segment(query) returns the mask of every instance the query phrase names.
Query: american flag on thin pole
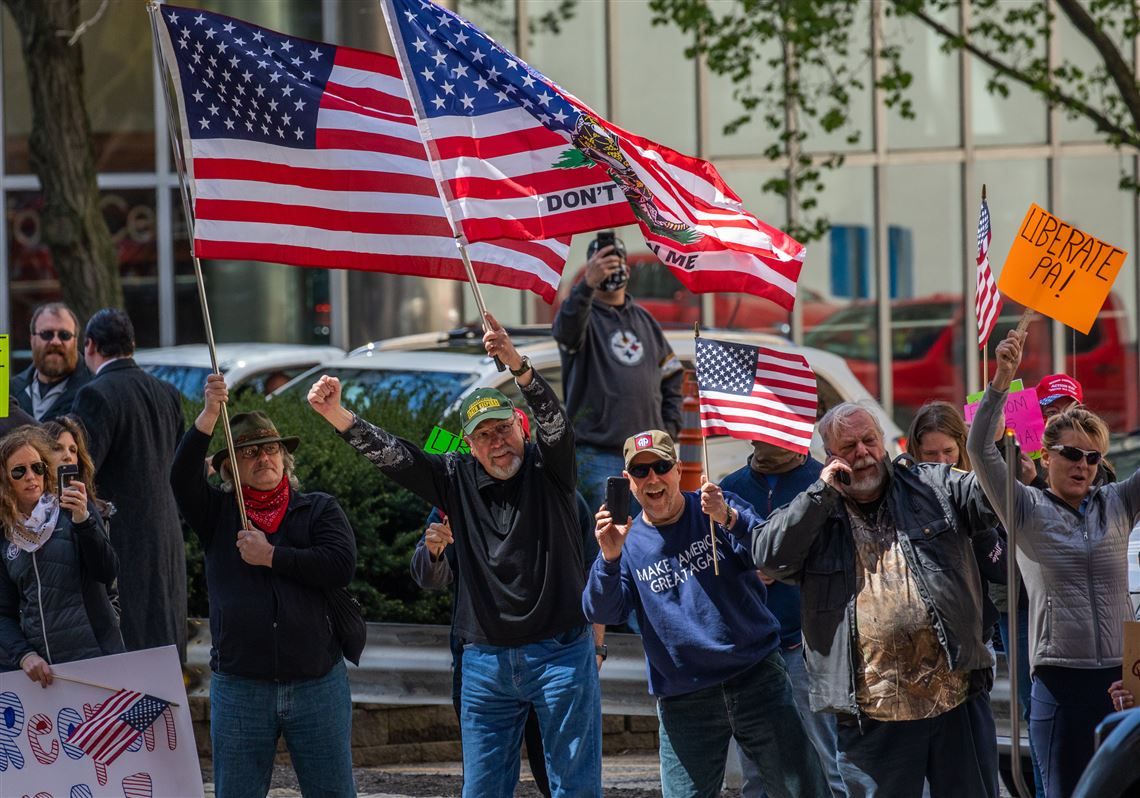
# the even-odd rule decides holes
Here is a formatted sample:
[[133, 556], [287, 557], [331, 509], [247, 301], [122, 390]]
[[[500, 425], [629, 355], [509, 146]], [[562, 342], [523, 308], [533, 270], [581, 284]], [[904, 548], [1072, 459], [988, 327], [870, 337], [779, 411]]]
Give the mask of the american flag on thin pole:
[[696, 341], [696, 358], [701, 424], [704, 435], [725, 434], [737, 438], [763, 441], [804, 454], [809, 451], [816, 417], [817, 399], [816, 377], [806, 359], [801, 355], [768, 348], [698, 337]]
[[161, 716], [170, 704], [160, 698], [130, 690], [120, 690], [102, 703], [91, 718], [76, 726], [69, 738], [69, 743], [89, 754], [95, 762], [108, 765], [116, 759]]
[[790, 310], [804, 256], [804, 246], [748, 213], [712, 165], [618, 128], [453, 12], [426, 0], [381, 0], [387, 22], [432, 161], [452, 215], [470, 242], [499, 238], [539, 239], [637, 223], [651, 249], [692, 292], [739, 291], [763, 296]]
[[991, 271], [988, 254], [992, 237], [990, 215], [987, 202], [983, 193], [977, 232], [977, 278], [975, 306], [978, 329], [978, 347], [984, 348], [997, 323], [1003, 303]]
[[[156, 27], [162, 59], [172, 74], [193, 207], [195, 253], [202, 258], [257, 260], [309, 267], [344, 268], [468, 280], [394, 57], [287, 36], [231, 17], [164, 4], [154, 11], [162, 16]], [[533, 291], [552, 302], [570, 246], [566, 240], [489, 241], [468, 248], [479, 281]]]

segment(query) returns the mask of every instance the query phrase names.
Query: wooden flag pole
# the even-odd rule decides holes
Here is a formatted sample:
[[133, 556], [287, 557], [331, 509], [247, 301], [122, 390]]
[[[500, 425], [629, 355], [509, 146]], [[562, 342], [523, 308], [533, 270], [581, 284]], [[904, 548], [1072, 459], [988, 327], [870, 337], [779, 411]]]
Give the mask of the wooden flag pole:
[[[215, 374], [220, 374], [215, 342], [200, 261], [193, 249], [195, 240], [193, 208], [190, 199], [185, 157], [177, 131], [176, 122], [169, 92], [172, 85], [178, 78], [177, 71], [171, 72], [163, 56], [164, 51], [157, 14], [161, 13], [159, 4], [151, 0], [146, 4], [154, 41], [154, 51], [159, 67], [160, 78], [163, 82], [163, 96], [167, 114], [168, 131], [175, 158], [194, 269], [212, 369]], [[224, 406], [220, 414], [225, 442], [230, 459], [232, 479], [242, 529], [251, 529], [249, 522], [237, 467], [237, 457], [227, 410]]]
[[[719, 576], [719, 568], [717, 552], [717, 540], [714, 521], [711, 516], [708, 516], [714, 571], [714, 575]], [[702, 445], [702, 457], [704, 473], [706, 480], [710, 478], [710, 473], [707, 443], [707, 437], [702, 426], [700, 430]], [[694, 322], [694, 339], [700, 338], [700, 322]], [[698, 400], [699, 398], [699, 384], [698, 386]]]
[[[485, 333], [487, 329], [486, 319], [487, 310], [476, 275], [465, 246], [458, 235], [456, 235], [456, 244], [459, 251], [468, 276], [468, 280], [473, 292], [480, 315], [480, 321]], [[496, 355], [494, 361], [499, 372], [506, 371], [506, 367]], [[446, 210], [446, 201], [441, 194], [441, 200]]]
[[[57, 679], [68, 682], [96, 688], [108, 691], [114, 693], [122, 692], [125, 688], [115, 687], [74, 677], [63, 675], [53, 671], [52, 675], [53, 679]], [[163, 700], [170, 706], [175, 707], [180, 707], [177, 702]]]

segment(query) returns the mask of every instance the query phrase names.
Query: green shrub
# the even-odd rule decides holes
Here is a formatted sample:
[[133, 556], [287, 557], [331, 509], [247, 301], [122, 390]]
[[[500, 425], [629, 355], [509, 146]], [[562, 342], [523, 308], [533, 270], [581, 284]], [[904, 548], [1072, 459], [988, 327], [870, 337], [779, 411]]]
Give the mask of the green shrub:
[[[267, 413], [283, 436], [297, 435], [302, 441], [295, 453], [296, 473], [304, 492], [327, 492], [337, 499], [354, 529], [358, 549], [357, 572], [349, 589], [362, 605], [366, 619], [375, 621], [449, 624], [451, 601], [448, 591], [430, 592], [421, 590], [410, 578], [409, 561], [430, 508], [426, 503], [379, 472], [371, 463], [338, 437], [333, 429], [306, 404], [292, 399], [266, 401], [263, 397], [244, 395], [231, 402], [230, 414], [258, 409]], [[353, 408], [363, 418], [421, 446], [446, 409], [447, 397], [414, 408], [402, 394], [374, 400], [368, 408]], [[198, 618], [209, 614], [202, 553], [195, 535], [188, 531], [186, 542], [189, 614]], [[203, 403], [186, 402], [184, 407], [188, 426], [197, 417]], [[225, 446], [220, 422], [211, 443], [211, 453]], [[458, 428], [454, 417], [448, 428]]]

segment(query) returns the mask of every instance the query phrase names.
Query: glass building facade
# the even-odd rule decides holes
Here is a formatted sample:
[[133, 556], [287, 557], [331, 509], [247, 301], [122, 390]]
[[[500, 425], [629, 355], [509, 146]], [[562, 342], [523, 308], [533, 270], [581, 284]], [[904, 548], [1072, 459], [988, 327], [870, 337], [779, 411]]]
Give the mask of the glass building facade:
[[[1116, 188], [1121, 172], [1139, 174], [1135, 154], [1120, 154], [1101, 142], [1090, 123], [1071, 120], [1016, 85], [1005, 98], [987, 93], [988, 68], [964, 54], [941, 52], [939, 38], [925, 27], [886, 16], [881, 3], [868, 1], [852, 36], [868, 44], [899, 43], [913, 78], [914, 120], [901, 119], [873, 86], [878, 64], [854, 47], [850, 64], [867, 88], [853, 94], [853, 120], [863, 134], [856, 145], [839, 135], [811, 132], [805, 146], [815, 155], [843, 152], [846, 165], [827, 176], [819, 207], [834, 225], [824, 240], [810, 243], [794, 314], [752, 296], [689, 296], [662, 268], [635, 268], [634, 293], [667, 322], [770, 329], [846, 357], [853, 372], [905, 427], [920, 402], [933, 396], [957, 402], [983, 383], [973, 317], [975, 233], [982, 184], [987, 185], [993, 226], [992, 263], [999, 268], [1031, 201], [1130, 253], [1105, 306], [1089, 336], [1042, 319], [1035, 320], [1023, 375], [1028, 386], [1049, 372], [1066, 371], [1083, 381], [1087, 402], [1121, 432], [1138, 424], [1137, 273], [1138, 198]], [[782, 228], [800, 212], [760, 187], [785, 167], [760, 155], [777, 135], [757, 122], [725, 136], [722, 126], [739, 114], [729, 83], [683, 55], [690, 39], [671, 26], [654, 26], [644, 0], [580, 0], [555, 35], [533, 22], [560, 7], [562, 0], [506, 0], [497, 4], [459, 2], [457, 10], [615, 123], [677, 149], [712, 161], [754, 214]], [[83, 37], [86, 93], [106, 217], [117, 245], [126, 303], [144, 347], [204, 341], [182, 204], [143, 3], [113, 0]], [[380, 337], [441, 328], [474, 318], [474, 304], [463, 283], [236, 262], [203, 263], [218, 340], [358, 344]], [[5, 10], [0, 15], [3, 79], [0, 91], [0, 187], [2, 191], [0, 328], [13, 333], [13, 349], [26, 348], [30, 308], [60, 294], [39, 225], [39, 192], [29, 161], [30, 108], [24, 65], [13, 21]], [[203, 6], [299, 36], [391, 52], [376, 0], [186, 0], [182, 5]], [[547, 322], [551, 310], [540, 301], [512, 290], [483, 287], [490, 309], [506, 322]], [[1059, 52], [1089, 68], [1095, 56], [1060, 14], [1040, 51], [1057, 62]], [[563, 285], [568, 287], [582, 265], [589, 234], [575, 238]], [[943, 14], [942, 23], [959, 30], [971, 11], [967, 4]], [[621, 231], [632, 255], [648, 254], [635, 229]], [[99, 0], [82, 0], [80, 18], [94, 16]], [[996, 336], [1017, 322], [1017, 309], [1010, 309]], [[1135, 65], [1135, 42], [1123, 48]]]

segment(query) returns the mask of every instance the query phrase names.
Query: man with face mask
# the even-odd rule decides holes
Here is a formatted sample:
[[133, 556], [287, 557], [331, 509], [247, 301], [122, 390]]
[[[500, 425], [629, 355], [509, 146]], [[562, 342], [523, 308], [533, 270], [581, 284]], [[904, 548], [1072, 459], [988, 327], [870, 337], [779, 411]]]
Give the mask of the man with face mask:
[[41, 422], [70, 413], [77, 391], [91, 379], [90, 373], [78, 355], [78, 321], [73, 311], [61, 301], [41, 305], [34, 310], [30, 327], [33, 364], [11, 380], [10, 393], [22, 409]]
[[498, 357], [512, 374], [535, 419], [538, 443], [526, 443], [511, 401], [494, 388], [473, 390], [460, 406], [460, 420], [471, 452], [434, 455], [363, 420], [340, 405], [340, 381], [324, 375], [309, 391], [308, 402], [355, 448], [386, 475], [444, 512], [450, 523], [457, 584], [453, 624], [454, 634], [465, 642], [462, 658], [461, 718], [465, 798], [511, 798], [519, 775], [519, 744], [530, 705], [536, 709], [546, 753], [551, 792], [554, 797], [601, 795], [601, 709], [594, 641], [580, 605], [584, 585], [582, 528], [578, 522], [574, 437], [566, 412], [549, 386], [515, 349], [506, 330], [488, 313], [483, 343], [489, 357]]
[[982, 595], [970, 539], [975, 530], [991, 530], [997, 519], [975, 486], [975, 476], [943, 464], [906, 465], [909, 461], [888, 462], [883, 432], [874, 416], [857, 403], [845, 402], [829, 410], [818, 424], [829, 458], [816, 482], [754, 529], [753, 552], [756, 564], [768, 575], [800, 586], [805, 662], [810, 681], [811, 710], [837, 713], [839, 764], [849, 796], [919, 798], [927, 781], [933, 797], [986, 798], [989, 780], [979, 763], [986, 739], [970, 721], [969, 700], [990, 684], [993, 660], [982, 638]]
[[[837, 762], [836, 722], [834, 714], [811, 712], [809, 698], [809, 679], [805, 668], [800, 616], [800, 591], [797, 586], [780, 582], [761, 574], [761, 579], [767, 587], [767, 605], [780, 625], [780, 652], [788, 672], [798, 713], [806, 732], [821, 760], [832, 796], [838, 798], [846, 795]], [[753, 451], [746, 465], [722, 479], [722, 489], [748, 502], [762, 518], [791, 501], [816, 481], [822, 470], [822, 464], [811, 457], [764, 441], [756, 440], [752, 442]], [[742, 790], [742, 798], [758, 798], [764, 794], [758, 766], [738, 748], [745, 781]]]
[[566, 405], [577, 436], [580, 489], [592, 510], [604, 502], [606, 478], [620, 475], [623, 469], [622, 446], [628, 437], [639, 430], [657, 428], [676, 436], [682, 424], [681, 397], [682, 368], [654, 318], [625, 293], [629, 272], [624, 243], [611, 234], [597, 237], [590, 243], [585, 274], [563, 302], [551, 328], [561, 354]]

